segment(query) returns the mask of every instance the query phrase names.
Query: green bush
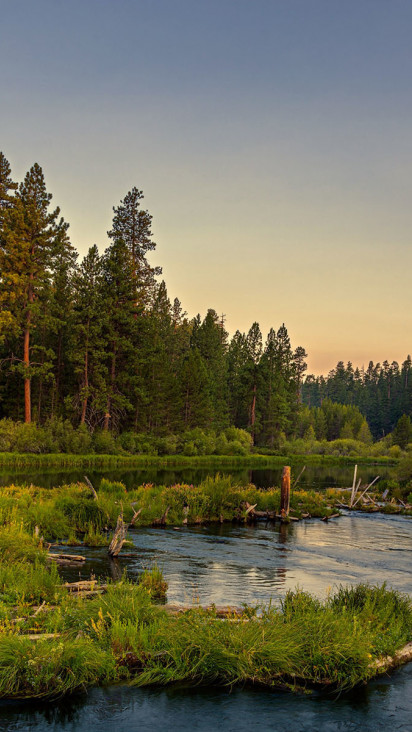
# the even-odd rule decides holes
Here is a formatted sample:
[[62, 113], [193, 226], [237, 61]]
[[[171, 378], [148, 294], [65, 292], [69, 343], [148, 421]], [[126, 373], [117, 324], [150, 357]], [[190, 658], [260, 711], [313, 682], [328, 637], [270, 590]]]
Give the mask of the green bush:
[[59, 443], [47, 429], [38, 426], [34, 423], [28, 424], [22, 424], [18, 423], [17, 426], [14, 447], [14, 451], [21, 453], [42, 453], [59, 452]]
[[94, 433], [93, 438], [93, 443], [94, 451], [99, 454], [117, 454], [119, 451], [119, 447], [116, 443], [115, 437], [113, 436], [111, 432], [103, 430]]
[[138, 450], [138, 442], [136, 433], [127, 431], [127, 432], [121, 433], [117, 439], [118, 443], [122, 449], [131, 454], [135, 454]]
[[122, 482], [110, 481], [104, 478], [101, 481], [99, 488], [99, 494], [101, 493], [108, 494], [113, 497], [120, 499], [125, 498], [127, 491], [125, 486]]
[[77, 497], [65, 495], [61, 495], [55, 502], [55, 509], [62, 512], [62, 514], [68, 517], [72, 526], [74, 525], [77, 530], [82, 531], [90, 531], [90, 526], [94, 527], [95, 530], [99, 531], [105, 526], [107, 519], [105, 513], [95, 500], [91, 497], [90, 499], [81, 496]]
[[16, 433], [18, 424], [9, 419], [2, 419], [0, 422], [0, 452], [11, 452], [15, 450]]

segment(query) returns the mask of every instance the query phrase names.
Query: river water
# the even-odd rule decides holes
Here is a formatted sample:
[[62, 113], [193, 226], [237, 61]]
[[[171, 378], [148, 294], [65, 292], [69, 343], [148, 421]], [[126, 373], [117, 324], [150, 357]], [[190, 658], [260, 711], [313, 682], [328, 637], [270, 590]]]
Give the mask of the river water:
[[[126, 569], [131, 579], [155, 563], [161, 567], [169, 584], [168, 601], [181, 604], [202, 603], [230, 604], [279, 602], [285, 592], [298, 586], [322, 597], [336, 585], [360, 582], [383, 583], [412, 595], [412, 519], [395, 516], [352, 514], [326, 523], [315, 519], [288, 525], [268, 524], [246, 527], [228, 525], [192, 528], [136, 529], [133, 533], [132, 557], [109, 561], [105, 549], [86, 549], [87, 559], [83, 571], [65, 569], [65, 579], [74, 580], [91, 576], [116, 578]], [[382, 730], [388, 728], [412, 732], [412, 663], [392, 675], [336, 698], [319, 695], [297, 696], [285, 693], [239, 689], [230, 692], [220, 689], [181, 689], [153, 690], [116, 687], [89, 690], [87, 694], [53, 703], [0, 702], [0, 731], [67, 732], [149, 732], [167, 727], [171, 730], [216, 730], [240, 732], [252, 729], [291, 732], [345, 732]], [[149, 469], [88, 473], [97, 488], [103, 476], [122, 481], [130, 488], [145, 482], [168, 484], [183, 482], [196, 484], [213, 471], [205, 469]], [[308, 466], [300, 481], [300, 487], [321, 489], [330, 486], [346, 486], [352, 483], [353, 467]], [[35, 474], [2, 472], [0, 484], [28, 482], [47, 487], [84, 479], [82, 471], [52, 471]], [[262, 488], [280, 484], [280, 469], [228, 471], [241, 483], [252, 482]], [[390, 477], [390, 468], [361, 466], [360, 474], [365, 483], [378, 473], [384, 477]]]
[[[87, 562], [81, 576], [116, 574], [127, 566], [128, 575], [133, 577], [155, 562], [162, 568], [169, 585], [168, 600], [176, 603], [207, 602], [236, 604], [278, 602], [287, 589], [299, 586], [322, 597], [337, 584], [360, 582], [383, 583], [412, 595], [412, 519], [396, 516], [353, 514], [326, 523], [316, 519], [289, 525], [259, 525], [255, 527], [224, 526], [174, 530], [136, 529], [133, 533], [134, 557], [121, 559], [117, 564], [110, 563], [104, 549], [87, 549]], [[386, 729], [412, 731], [412, 663], [388, 677], [382, 678], [338, 698], [319, 695], [297, 696], [285, 693], [240, 689], [230, 692], [219, 689], [181, 689], [153, 690], [118, 687], [91, 690], [86, 694], [51, 704], [40, 703], [2, 702], [0, 706], [0, 731], [22, 730], [60, 732], [123, 732], [161, 730], [166, 727], [170, 730], [279, 730], [287, 732], [321, 731], [332, 732], [373, 731]], [[66, 570], [67, 578], [78, 579], [78, 571]]]

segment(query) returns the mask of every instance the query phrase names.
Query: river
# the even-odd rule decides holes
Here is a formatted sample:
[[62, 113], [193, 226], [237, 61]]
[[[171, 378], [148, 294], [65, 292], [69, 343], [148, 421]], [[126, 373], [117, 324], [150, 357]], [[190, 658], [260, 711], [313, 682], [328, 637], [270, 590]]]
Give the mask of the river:
[[[129, 576], [136, 576], [155, 561], [162, 569], [169, 584], [168, 598], [169, 602], [263, 603], [279, 601], [287, 589], [299, 586], [322, 597], [337, 584], [361, 582], [383, 583], [412, 595], [412, 519], [396, 516], [352, 514], [326, 523], [315, 519], [286, 526], [259, 525], [255, 527], [224, 526], [173, 530], [136, 529], [133, 533], [134, 557], [121, 559], [118, 565], [109, 563], [104, 549], [87, 549], [87, 561], [82, 576], [115, 574], [126, 565]], [[227, 690], [177, 688], [165, 690], [134, 689], [122, 686], [91, 690], [86, 694], [51, 704], [40, 703], [4, 702], [0, 703], [0, 730], [67, 732], [124, 732], [160, 730], [167, 726], [171, 730], [276, 730], [288, 732], [320, 731], [331, 732], [374, 731], [388, 728], [412, 732], [412, 663], [392, 675], [372, 682], [367, 686], [335, 698], [317, 694], [307, 696], [247, 689]], [[73, 578], [74, 570], [66, 570], [66, 576]]]

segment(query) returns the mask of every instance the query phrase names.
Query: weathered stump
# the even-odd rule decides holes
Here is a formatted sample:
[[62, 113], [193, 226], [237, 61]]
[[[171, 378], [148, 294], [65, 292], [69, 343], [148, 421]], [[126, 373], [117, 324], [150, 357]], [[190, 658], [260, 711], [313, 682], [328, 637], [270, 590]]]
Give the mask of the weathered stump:
[[281, 517], [283, 518], [289, 515], [290, 501], [290, 466], [283, 467], [281, 483], [281, 490], [280, 513]]

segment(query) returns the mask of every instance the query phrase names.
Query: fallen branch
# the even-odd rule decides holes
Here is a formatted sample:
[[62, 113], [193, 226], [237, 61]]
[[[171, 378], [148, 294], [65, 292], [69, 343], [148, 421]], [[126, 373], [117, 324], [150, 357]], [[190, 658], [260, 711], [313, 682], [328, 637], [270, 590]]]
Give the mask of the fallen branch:
[[361, 495], [351, 507], [354, 508], [362, 497], [366, 494], [369, 489], [373, 486], [380, 477], [381, 476], [376, 476], [374, 480], [367, 486]]
[[169, 513], [171, 507], [169, 506], [168, 506], [163, 514], [160, 518], [156, 519], [152, 522], [152, 526], [165, 526], [168, 513]]
[[47, 559], [54, 561], [61, 564], [76, 564], [86, 561], [86, 556], [67, 554], [61, 554], [53, 553], [49, 552], [47, 555]]
[[109, 557], [117, 557], [119, 554], [123, 545], [126, 540], [127, 532], [130, 526], [134, 525], [137, 519], [141, 515], [142, 508], [135, 512], [133, 505], [132, 508], [134, 512], [130, 524], [125, 523], [123, 519], [123, 508], [118, 517], [114, 534], [108, 550]]
[[306, 465], [304, 465], [295, 481], [294, 482], [292, 486], [292, 490], [294, 489], [301, 477], [306, 468]]
[[85, 481], [88, 486], [92, 492], [95, 500], [97, 501], [98, 499], [98, 495], [90, 480], [89, 480], [87, 476], [84, 476]]

